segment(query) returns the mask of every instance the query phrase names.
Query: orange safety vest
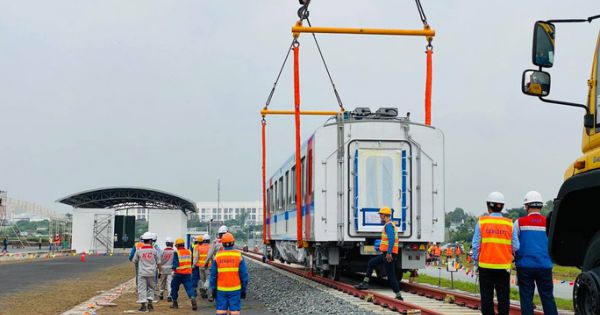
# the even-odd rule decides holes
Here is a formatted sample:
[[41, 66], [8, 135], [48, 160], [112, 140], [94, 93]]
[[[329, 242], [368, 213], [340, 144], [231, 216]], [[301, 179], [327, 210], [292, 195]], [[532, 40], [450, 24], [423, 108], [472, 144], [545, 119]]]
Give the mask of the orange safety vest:
[[434, 249], [434, 255], [437, 256], [441, 256], [441, 247], [437, 246]]
[[190, 250], [183, 248], [179, 249], [177, 249], [178, 263], [178, 267], [176, 269], [175, 273], [178, 274], [184, 274], [182, 275], [191, 274], [192, 272], [192, 254]]
[[513, 223], [510, 218], [487, 216], [479, 217], [479, 224], [481, 235], [481, 244], [478, 264], [480, 268], [499, 269], [510, 269], [512, 264], [513, 257], [512, 248]]
[[242, 259], [241, 252], [234, 250], [221, 250], [215, 256], [215, 261], [217, 265], [217, 290], [222, 291], [234, 291], [241, 290], [241, 280], [239, 274], [239, 269]]
[[453, 251], [451, 247], [449, 245], [446, 250], [446, 256], [451, 256], [453, 255]]
[[198, 256], [198, 260], [196, 264], [196, 266], [202, 268], [206, 266], [211, 266], [210, 262], [209, 261], [207, 265], [207, 255], [210, 248], [210, 244], [205, 243], [198, 245], [196, 248], [196, 253]]
[[397, 254], [398, 254], [398, 244], [399, 246], [398, 233], [395, 224], [390, 220], [389, 222], [384, 225], [381, 236], [381, 242], [379, 247], [381, 252], [386, 253], [388, 249], [388, 239], [387, 234], [385, 231], [387, 224], [391, 224], [394, 228], [395, 235], [394, 242], [392, 249], [392, 253]]
[[457, 256], [461, 254], [461, 251], [459, 246], [457, 246], [456, 249], [456, 254]]

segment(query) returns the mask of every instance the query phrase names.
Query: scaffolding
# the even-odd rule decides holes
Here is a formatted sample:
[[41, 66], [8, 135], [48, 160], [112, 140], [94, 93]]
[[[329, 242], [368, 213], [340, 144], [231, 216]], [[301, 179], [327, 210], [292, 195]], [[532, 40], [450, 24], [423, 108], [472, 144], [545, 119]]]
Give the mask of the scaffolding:
[[113, 216], [110, 214], [95, 214], [94, 218], [93, 233], [93, 243], [91, 247], [93, 251], [98, 252], [104, 252], [109, 253], [113, 251], [114, 241], [113, 243], [112, 218]]

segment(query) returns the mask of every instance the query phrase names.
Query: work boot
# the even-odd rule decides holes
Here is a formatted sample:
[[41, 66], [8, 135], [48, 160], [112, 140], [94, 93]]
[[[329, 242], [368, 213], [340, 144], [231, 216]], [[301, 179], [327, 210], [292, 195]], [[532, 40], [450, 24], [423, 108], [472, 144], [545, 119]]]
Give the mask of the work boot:
[[212, 295], [211, 294], [208, 298], [208, 302], [214, 302], [214, 296]]
[[169, 307], [173, 309], [178, 309], [178, 302], [175, 300], [173, 300], [172, 305]]
[[159, 298], [159, 300], [163, 300], [164, 298], [163, 293], [160, 293]]
[[395, 298], [396, 299], [402, 301], [403, 301], [403, 297], [401, 296], [401, 292], [397, 292]]
[[148, 307], [148, 311], [150, 311], [154, 310], [153, 304], [151, 300], [148, 301], [147, 309]]
[[172, 302], [172, 300], [171, 296], [168, 296], [167, 298], [167, 302]]
[[196, 298], [192, 298], [194, 299], [191, 299], [192, 309], [193, 310], [197, 310], [198, 308]]
[[370, 278], [369, 277], [365, 277], [362, 282], [355, 286], [353, 286], [357, 289], [362, 290], [368, 290], [369, 288], [369, 282]]
[[141, 307], [137, 310], [140, 312], [147, 312], [148, 310], [146, 306], [146, 303], [141, 303]]

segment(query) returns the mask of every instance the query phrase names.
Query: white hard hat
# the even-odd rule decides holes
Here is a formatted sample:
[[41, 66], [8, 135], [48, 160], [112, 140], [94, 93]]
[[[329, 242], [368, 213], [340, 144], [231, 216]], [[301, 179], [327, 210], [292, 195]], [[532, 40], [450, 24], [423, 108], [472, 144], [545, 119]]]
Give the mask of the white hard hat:
[[540, 193], [536, 191], [530, 191], [525, 195], [524, 200], [524, 205], [531, 205], [535, 207], [539, 206], [542, 207], [544, 202]]
[[203, 235], [203, 240], [205, 241], [210, 240], [210, 235], [207, 233]]
[[227, 226], [223, 225], [220, 228], [219, 226], [218, 233], [220, 234], [229, 232], [228, 231], [228, 230]]
[[155, 241], [157, 240], [157, 234], [155, 233], [151, 233], [152, 235], [152, 240]]
[[166, 237], [165, 242], [166, 243], [172, 243], [175, 241], [170, 237]]
[[505, 203], [505, 199], [503, 194], [499, 192], [495, 191], [489, 194], [486, 200], [486, 202], [498, 203], [503, 204]]
[[153, 236], [152, 233], [148, 232], [145, 232], [141, 237], [142, 240], [151, 240]]

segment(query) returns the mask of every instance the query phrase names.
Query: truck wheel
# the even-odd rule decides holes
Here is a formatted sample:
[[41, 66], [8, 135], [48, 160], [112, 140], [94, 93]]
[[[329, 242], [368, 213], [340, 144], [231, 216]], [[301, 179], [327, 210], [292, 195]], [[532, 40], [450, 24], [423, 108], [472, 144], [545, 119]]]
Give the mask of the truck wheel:
[[583, 315], [600, 314], [600, 233], [597, 233], [588, 246], [582, 267], [583, 271], [577, 278], [573, 290], [573, 297], [575, 313]]

